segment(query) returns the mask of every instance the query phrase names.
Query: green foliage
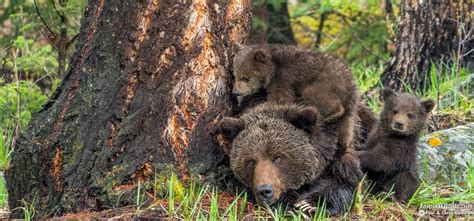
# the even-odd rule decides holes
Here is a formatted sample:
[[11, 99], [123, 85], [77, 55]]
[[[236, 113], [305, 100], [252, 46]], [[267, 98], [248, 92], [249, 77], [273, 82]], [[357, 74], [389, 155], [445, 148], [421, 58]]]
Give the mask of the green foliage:
[[16, 52], [13, 53], [12, 57], [6, 58], [6, 67], [14, 70], [17, 69], [22, 72], [27, 74], [28, 77], [37, 79], [45, 75], [54, 75], [58, 64], [56, 57], [51, 45], [39, 46], [35, 45], [35, 41], [31, 39], [27, 39], [23, 36], [19, 36], [14, 39], [12, 46]]
[[0, 1], [0, 20], [4, 25], [0, 30], [0, 45], [2, 54], [0, 84], [0, 167], [4, 168], [8, 166], [8, 162], [11, 146], [21, 129], [25, 128], [33, 113], [37, 112], [47, 100], [47, 96], [52, 92], [59, 83], [59, 78], [57, 74], [58, 62], [57, 52], [55, 48], [43, 34], [45, 30], [49, 28], [56, 32], [66, 23], [57, 23], [61, 20], [58, 15], [66, 15], [68, 31], [70, 33], [78, 33], [79, 23], [86, 1], [80, 0], [60, 1], [66, 4], [53, 0], [37, 1], [41, 15], [48, 27], [44, 26], [37, 13], [33, 0]]
[[[391, 51], [388, 49], [393, 37], [393, 29], [396, 22], [392, 12], [385, 11], [384, 6], [381, 1], [367, 0], [360, 1], [340, 0], [335, 1], [325, 0], [305, 0], [290, 6], [290, 14], [292, 23], [292, 27], [299, 45], [309, 48], [318, 47], [315, 49], [339, 55], [354, 64], [376, 64], [387, 61]], [[316, 43], [318, 34], [321, 34], [320, 45], [315, 45]], [[324, 22], [322, 28], [322, 33], [319, 33], [319, 26], [323, 24], [320, 22]]]
[[[25, 1], [14, 1], [2, 3], [5, 8], [2, 22], [7, 25], [0, 29], [0, 47], [5, 49], [2, 51], [3, 63], [2, 70], [10, 70], [9, 74], [1, 76], [9, 82], [14, 78], [11, 75], [17, 71], [22, 75], [27, 74], [30, 78], [39, 79], [48, 75], [53, 82], [57, 72], [58, 62], [57, 45], [62, 27], [66, 29], [69, 39], [78, 32], [80, 24], [80, 17], [82, 16], [86, 0], [78, 0], [60, 1], [54, 0], [36, 1], [38, 7], [37, 11], [33, 0]], [[69, 50], [66, 60], [71, 56], [73, 50]]]
[[[79, 19], [82, 15], [87, 2], [86, 0], [70, 0], [66, 1], [60, 0], [53, 0], [39, 1], [37, 0], [37, 4], [41, 15], [53, 32], [60, 33], [60, 27], [67, 26], [69, 33], [77, 33], [80, 26], [80, 19]], [[61, 17], [64, 17], [66, 21], [64, 22]]]
[[32, 113], [34, 113], [40, 110], [43, 104], [47, 101], [47, 97], [44, 95], [42, 93], [37, 85], [30, 81], [20, 81], [18, 84], [14, 83], [10, 83], [0, 88], [0, 125], [7, 125], [12, 122], [17, 121], [21, 122], [21, 127], [25, 127], [31, 118]]
[[381, 86], [380, 77], [383, 71], [384, 67], [381, 65], [374, 66], [376, 65], [369, 66], [361, 64], [357, 64], [352, 66], [353, 75], [354, 75], [357, 84], [360, 92], [363, 93], [367, 92], [370, 89], [375, 86]]
[[14, 140], [15, 133], [17, 128], [21, 129], [25, 127], [31, 118], [32, 114], [40, 110], [43, 104], [47, 101], [47, 97], [42, 93], [37, 85], [30, 81], [20, 81], [17, 83], [10, 83], [0, 87], [0, 168], [7, 168], [11, 149], [11, 145]]
[[271, 5], [277, 12], [280, 8], [281, 8], [282, 4], [283, 1], [281, 0], [267, 0], [267, 4]]

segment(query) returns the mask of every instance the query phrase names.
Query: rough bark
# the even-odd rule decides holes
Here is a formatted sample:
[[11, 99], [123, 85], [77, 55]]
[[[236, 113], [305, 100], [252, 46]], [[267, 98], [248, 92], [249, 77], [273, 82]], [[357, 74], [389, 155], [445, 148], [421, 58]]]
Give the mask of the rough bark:
[[279, 2], [278, 7], [266, 1], [262, 4], [254, 6], [254, 17], [266, 23], [266, 29], [252, 29], [251, 34], [251, 43], [256, 44], [268, 43], [289, 44], [295, 45], [296, 41], [291, 27], [290, 19], [288, 9], [288, 3], [286, 0]]
[[472, 44], [468, 44], [466, 40], [472, 38], [472, 18], [472, 1], [468, 0], [404, 0], [402, 6], [401, 19], [396, 44], [396, 49], [391, 62], [382, 75], [381, 80], [385, 87], [390, 87], [397, 90], [402, 90], [405, 85], [413, 89], [422, 88], [428, 84], [428, 75], [433, 63], [436, 67], [442, 63], [457, 62], [452, 60], [454, 57], [461, 59], [461, 64], [465, 62], [471, 57], [467, 56], [461, 56], [473, 49]]
[[233, 103], [230, 98], [232, 42], [242, 42], [248, 33], [251, 4], [250, 0], [233, 0], [227, 1], [209, 0], [187, 1], [117, 1], [91, 0], [87, 6], [75, 52], [63, 81], [51, 99], [39, 113], [35, 115], [27, 130], [22, 134], [12, 154], [10, 167], [5, 173], [12, 217], [21, 217], [21, 210], [12, 210], [23, 205], [21, 200], [33, 204], [39, 218], [84, 210], [93, 210], [120, 205], [132, 204], [124, 197], [119, 195], [124, 186], [148, 179], [155, 173], [161, 173], [167, 165], [173, 165], [182, 177], [188, 176], [192, 171], [204, 174], [214, 169], [224, 158], [221, 148], [222, 141], [215, 138], [211, 130], [222, 115], [229, 114]]

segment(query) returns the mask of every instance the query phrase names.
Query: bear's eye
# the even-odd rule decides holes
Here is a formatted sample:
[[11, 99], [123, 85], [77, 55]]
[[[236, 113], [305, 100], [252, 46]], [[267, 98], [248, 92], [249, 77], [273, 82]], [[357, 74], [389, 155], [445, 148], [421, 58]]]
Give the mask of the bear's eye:
[[393, 111], [393, 114], [397, 114], [398, 112], [395, 108]]
[[274, 158], [274, 162], [276, 163], [280, 163], [282, 160], [283, 159], [279, 156], [278, 156]]
[[409, 119], [413, 119], [414, 118], [414, 114], [412, 113], [408, 113], [407, 115]]
[[241, 79], [240, 80], [244, 82], [249, 82], [250, 79], [247, 77], [241, 77]]
[[255, 160], [250, 160], [247, 162], [247, 166], [252, 167], [256, 166], [255, 165]]

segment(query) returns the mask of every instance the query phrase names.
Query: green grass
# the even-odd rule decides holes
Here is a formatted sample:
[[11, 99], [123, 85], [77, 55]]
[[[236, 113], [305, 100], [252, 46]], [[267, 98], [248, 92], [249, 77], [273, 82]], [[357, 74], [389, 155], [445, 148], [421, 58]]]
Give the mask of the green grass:
[[[453, 105], [437, 105], [436, 111], [439, 113], [446, 113], [453, 114], [467, 118], [468, 121], [472, 121], [471, 116], [472, 109], [474, 109], [474, 101], [468, 98], [470, 92], [468, 88], [462, 91], [458, 90], [460, 82], [465, 81], [470, 76], [474, 74], [465, 68], [458, 68], [454, 65], [446, 65], [444, 64], [440, 67], [432, 66], [431, 70], [427, 79], [429, 87], [419, 89], [414, 91], [405, 84], [405, 91], [426, 99], [432, 99], [438, 103], [443, 99], [450, 101], [447, 103], [453, 103]], [[383, 71], [383, 67], [381, 66], [372, 67], [358, 66], [352, 67], [356, 82], [361, 93], [364, 93], [375, 86], [382, 88], [380, 77]], [[368, 106], [377, 113], [381, 107], [381, 103], [378, 96], [370, 96], [367, 101]]]
[[11, 144], [13, 139], [14, 129], [15, 131], [14, 124], [12, 123], [7, 123], [5, 124], [0, 126], [0, 169], [6, 169], [9, 163], [10, 149]]
[[473, 74], [466, 69], [462, 68], [457, 69], [454, 65], [450, 67], [446, 67], [441, 70], [438, 68], [432, 67], [432, 68], [429, 74], [430, 76], [430, 87], [415, 91], [417, 92], [414, 93], [420, 96], [423, 94], [428, 97], [437, 101], [442, 98], [447, 96], [450, 101], [454, 102], [454, 106], [448, 106], [444, 107], [439, 111], [448, 112], [465, 112], [473, 109], [474, 105], [473, 101], [469, 99], [469, 89], [462, 91], [456, 90], [459, 86], [460, 82], [465, 81], [469, 76]]
[[3, 173], [1, 173], [0, 178], [0, 208], [2, 208], [6, 207], [7, 203], [7, 192], [4, 178]]
[[374, 86], [376, 85], [381, 86], [380, 77], [384, 69], [382, 65], [376, 66], [369, 66], [359, 65], [357, 66], [353, 66], [352, 69], [359, 91], [364, 92], [368, 91], [370, 89]]
[[[275, 220], [324, 220], [329, 218], [325, 208], [326, 204], [322, 202], [314, 202], [319, 206], [316, 212], [309, 214], [282, 206], [272, 207], [264, 207], [249, 203], [245, 192], [233, 195], [220, 191], [205, 184], [200, 184], [192, 180], [184, 183], [178, 179], [176, 175], [172, 174], [166, 178], [165, 182], [168, 188], [163, 189], [165, 197], [159, 199], [147, 206], [137, 202], [136, 210], [132, 211], [128, 217], [134, 217], [134, 214], [146, 214], [150, 211], [159, 211], [160, 217], [166, 217], [175, 219], [194, 220], [198, 219], [209, 220], [240, 220], [244, 219]], [[351, 220], [356, 219], [371, 220], [376, 218], [414, 220], [419, 218], [419, 208], [424, 205], [447, 203], [465, 203], [474, 202], [473, 178], [474, 174], [474, 168], [469, 167], [469, 173], [464, 181], [464, 185], [440, 183], [428, 183], [423, 181], [416, 193], [405, 205], [392, 200], [393, 192], [374, 194], [369, 194], [369, 188], [363, 190], [361, 181], [358, 189], [354, 193], [354, 202], [349, 212], [331, 218], [342, 220]], [[140, 197], [148, 197], [137, 192]]]

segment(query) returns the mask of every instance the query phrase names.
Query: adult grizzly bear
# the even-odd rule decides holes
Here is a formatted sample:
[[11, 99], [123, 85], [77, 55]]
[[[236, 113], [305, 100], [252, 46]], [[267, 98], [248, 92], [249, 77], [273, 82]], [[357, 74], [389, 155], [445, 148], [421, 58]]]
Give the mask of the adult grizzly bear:
[[[362, 176], [357, 157], [353, 154], [347, 153], [342, 156], [338, 153], [337, 146], [338, 135], [335, 129], [336, 124], [322, 122], [316, 107], [291, 104], [280, 105], [267, 102], [250, 109], [237, 118], [229, 117], [223, 118], [220, 125], [220, 130], [228, 139], [232, 140], [232, 146], [230, 152], [230, 166], [236, 178], [251, 189], [258, 203], [270, 205], [278, 203], [286, 203], [292, 205], [310, 204], [313, 209], [319, 198], [327, 203], [327, 209], [330, 214], [336, 214], [347, 211], [352, 201], [352, 196]], [[345, 164], [345, 174], [341, 174], [341, 170], [334, 169], [335, 165]]]
[[359, 99], [358, 91], [350, 69], [342, 59], [332, 55], [305, 50], [293, 46], [277, 45], [256, 45], [244, 46], [236, 44], [238, 51], [234, 58], [233, 67], [235, 83], [233, 93], [241, 101], [264, 89], [267, 95], [267, 101], [283, 104], [288, 103], [297, 103], [316, 107], [319, 111], [322, 119], [335, 121], [340, 125], [336, 128], [340, 131], [339, 142], [344, 150], [354, 145], [354, 135]]
[[362, 170], [367, 173], [368, 178], [375, 183], [373, 192], [388, 191], [393, 187], [396, 198], [401, 201], [406, 201], [412, 197], [419, 185], [419, 180], [417, 168], [417, 150], [416, 145], [420, 134], [426, 126], [429, 115], [435, 104], [433, 100], [427, 100], [423, 101], [413, 95], [406, 93], [397, 93], [389, 89], [383, 89], [381, 93], [384, 104], [383, 109], [380, 115], [380, 120], [373, 132], [370, 134], [365, 147], [363, 151], [357, 152]]

